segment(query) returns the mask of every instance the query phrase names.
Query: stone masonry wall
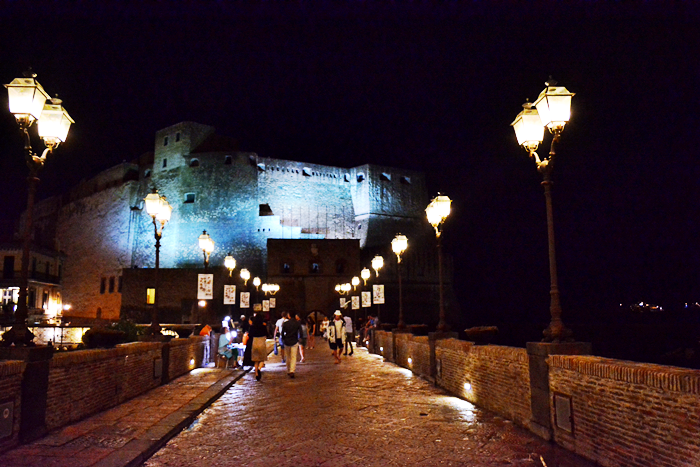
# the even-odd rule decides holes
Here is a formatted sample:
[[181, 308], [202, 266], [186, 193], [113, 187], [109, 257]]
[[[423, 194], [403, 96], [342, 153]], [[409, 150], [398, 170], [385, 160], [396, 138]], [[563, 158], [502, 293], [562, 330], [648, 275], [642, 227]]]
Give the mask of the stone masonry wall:
[[438, 385], [471, 402], [508, 418], [521, 426], [528, 427], [531, 419], [530, 396], [530, 384], [527, 349], [497, 346], [476, 346], [472, 343], [453, 339], [444, 339], [436, 341], [436, 362], [439, 369], [436, 380]]
[[[12, 430], [10, 435], [0, 439], [0, 453], [17, 445], [19, 440], [20, 420], [22, 403], [21, 398], [21, 392], [22, 376], [25, 369], [25, 363], [21, 361], [8, 360], [6, 361], [0, 361], [0, 404], [12, 403], [13, 420], [12, 421]], [[5, 416], [1, 412], [0, 417]]]
[[554, 438], [557, 443], [604, 466], [664, 467], [688, 467], [700, 465], [700, 371], [587, 356], [569, 356], [558, 355], [549, 357], [551, 393], [571, 398], [573, 433], [557, 428], [554, 405], [552, 406]]

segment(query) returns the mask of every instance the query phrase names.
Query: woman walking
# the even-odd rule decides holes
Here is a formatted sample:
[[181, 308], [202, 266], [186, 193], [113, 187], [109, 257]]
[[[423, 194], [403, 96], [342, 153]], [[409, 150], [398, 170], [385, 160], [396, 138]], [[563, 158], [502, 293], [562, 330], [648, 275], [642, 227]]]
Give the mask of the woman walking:
[[252, 341], [252, 353], [251, 358], [255, 368], [256, 380], [260, 382], [262, 374], [261, 370], [267, 358], [267, 348], [266, 344], [267, 336], [267, 326], [261, 313], [255, 313], [251, 320], [251, 324], [249, 330], [249, 337]]
[[327, 330], [328, 340], [331, 351], [332, 349], [332, 354], [335, 359], [335, 364], [340, 364], [341, 362], [340, 354], [344, 347], [346, 338], [345, 326], [345, 322], [342, 318], [342, 313], [337, 309], [334, 314], [334, 321], [328, 325]]

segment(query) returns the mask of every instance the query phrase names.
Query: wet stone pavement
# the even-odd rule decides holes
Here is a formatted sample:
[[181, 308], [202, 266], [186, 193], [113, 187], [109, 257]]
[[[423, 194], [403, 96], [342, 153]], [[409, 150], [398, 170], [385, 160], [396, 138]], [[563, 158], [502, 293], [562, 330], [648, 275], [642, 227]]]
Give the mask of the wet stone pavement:
[[200, 465], [207, 466], [325, 466], [542, 466], [540, 455], [548, 467], [590, 467], [594, 464], [537, 437], [508, 421], [450, 395], [406, 370], [359, 349], [350, 357], [343, 357], [343, 364], [335, 365], [327, 345], [320, 341], [315, 349], [307, 351], [306, 363], [298, 364], [295, 379], [290, 379], [280, 358], [271, 354], [260, 382], [256, 382], [253, 371], [235, 383], [221, 398], [202, 413], [191, 425], [143, 464], [149, 467]]

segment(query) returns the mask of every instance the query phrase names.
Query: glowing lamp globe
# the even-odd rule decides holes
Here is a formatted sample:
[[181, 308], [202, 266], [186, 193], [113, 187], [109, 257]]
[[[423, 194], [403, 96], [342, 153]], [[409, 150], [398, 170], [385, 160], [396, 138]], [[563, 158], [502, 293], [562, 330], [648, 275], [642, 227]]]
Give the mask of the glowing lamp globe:
[[349, 292], [351, 288], [351, 284], [349, 283], [345, 283], [341, 285], [341, 291], [345, 293]]
[[352, 278], [351, 283], [353, 287], [354, 288], [358, 286], [360, 282], [360, 278], [356, 276]]
[[546, 87], [540, 94], [534, 104], [541, 120], [542, 124], [552, 131], [561, 131], [570, 118], [571, 98], [576, 94], [569, 92], [564, 86], [556, 86], [556, 81], [550, 80], [545, 83]]
[[47, 146], [57, 146], [60, 142], [65, 142], [70, 126], [74, 121], [63, 107], [60, 99], [51, 99], [50, 103], [46, 103], [38, 120], [38, 131], [39, 135], [44, 141]]
[[156, 191], [148, 194], [144, 199], [145, 205], [146, 210], [149, 215], [154, 218], [156, 217], [160, 210], [161, 202], [161, 198]]
[[523, 105], [523, 110], [519, 113], [511, 124], [516, 134], [518, 144], [533, 152], [543, 140], [544, 136], [544, 127], [537, 110], [533, 107], [533, 103], [527, 102]]
[[236, 261], [230, 254], [225, 257], [224, 262], [225, 267], [230, 271], [232, 271], [236, 266]]
[[372, 259], [371, 264], [372, 268], [374, 269], [377, 276], [378, 278], [378, 273], [381, 268], [382, 268], [384, 264], [384, 260], [382, 256], [378, 255], [377, 255]]
[[202, 234], [198, 237], [199, 245], [200, 249], [207, 253], [211, 253], [214, 248], [214, 242], [206, 231], [205, 229]]
[[366, 285], [366, 281], [370, 278], [371, 274], [371, 273], [368, 268], [363, 268], [360, 275], [363, 280], [365, 285]]
[[392, 250], [397, 256], [400, 260], [401, 255], [407, 248], [408, 243], [406, 236], [401, 234], [397, 234], [395, 238], [391, 241]]
[[10, 84], [4, 85], [8, 89], [9, 105], [9, 110], [16, 118], [19, 123], [25, 122], [28, 126], [35, 120], [39, 119], [44, 108], [44, 104], [49, 97], [40, 84], [35, 79], [35, 75], [27, 77], [14, 79]]
[[443, 195], [439, 195], [433, 199], [426, 209], [426, 214], [429, 222], [436, 230], [440, 224], [449, 216], [451, 209], [451, 199], [447, 196]]
[[246, 285], [247, 283], [247, 282], [250, 278], [250, 273], [246, 268], [242, 268], [240, 272], [240, 276], [244, 281]]
[[334, 290], [339, 293], [341, 292], [341, 286], [340, 284], [336, 284]]
[[255, 277], [253, 280], [253, 284], [257, 289], [261, 284], [261, 279], [259, 277]]
[[160, 207], [155, 217], [156, 220], [161, 222], [161, 224], [165, 224], [169, 221], [171, 217], [172, 209], [171, 205], [166, 200], [165, 196], [162, 196], [161, 199]]

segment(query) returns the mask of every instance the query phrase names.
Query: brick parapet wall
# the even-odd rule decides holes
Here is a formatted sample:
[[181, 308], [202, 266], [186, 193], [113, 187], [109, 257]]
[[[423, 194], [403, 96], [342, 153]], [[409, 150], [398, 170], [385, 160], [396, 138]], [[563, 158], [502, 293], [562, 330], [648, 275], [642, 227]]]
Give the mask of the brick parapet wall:
[[623, 466], [644, 467], [648, 466], [687, 467], [700, 465], [700, 371], [587, 356], [569, 356], [558, 355], [549, 357], [550, 375], [550, 392], [570, 397], [573, 426], [572, 434], [556, 426], [556, 412], [552, 405], [554, 438], [557, 443], [604, 466]]
[[529, 427], [531, 416], [530, 398], [531, 398], [528, 358], [526, 349], [497, 346], [476, 346], [472, 343], [453, 339], [436, 340], [436, 362], [439, 370], [436, 380], [438, 385], [471, 402], [508, 418], [521, 426]]
[[428, 336], [417, 336], [407, 333], [395, 333], [396, 357], [396, 363], [401, 366], [411, 370], [415, 374], [425, 377], [430, 377], [430, 345]]
[[0, 439], [0, 452], [10, 449], [18, 444], [20, 427], [22, 380], [26, 365], [23, 361], [6, 360], [8, 361], [0, 361], [0, 404], [11, 403], [13, 412], [12, 429], [10, 435]]
[[204, 351], [207, 337], [195, 336], [185, 339], [174, 339], [170, 341], [169, 358], [169, 377], [173, 379], [203, 365]]
[[374, 349], [375, 353], [379, 354], [387, 360], [392, 362], [394, 361], [393, 340], [393, 336], [391, 332], [384, 331], [380, 331], [374, 330], [374, 340], [375, 338]]

